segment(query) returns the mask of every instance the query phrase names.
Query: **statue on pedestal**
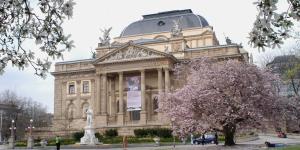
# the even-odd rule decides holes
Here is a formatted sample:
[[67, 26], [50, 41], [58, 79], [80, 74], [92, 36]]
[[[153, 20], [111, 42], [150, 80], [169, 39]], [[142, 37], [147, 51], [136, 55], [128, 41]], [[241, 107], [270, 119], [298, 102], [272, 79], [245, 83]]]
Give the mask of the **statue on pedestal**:
[[95, 130], [93, 126], [93, 112], [91, 108], [89, 107], [86, 112], [87, 118], [86, 124], [87, 122], [87, 124], [85, 128], [84, 128], [85, 130], [84, 135], [80, 140], [80, 144], [85, 145], [92, 145], [99, 144], [99, 142], [97, 138], [95, 136]]

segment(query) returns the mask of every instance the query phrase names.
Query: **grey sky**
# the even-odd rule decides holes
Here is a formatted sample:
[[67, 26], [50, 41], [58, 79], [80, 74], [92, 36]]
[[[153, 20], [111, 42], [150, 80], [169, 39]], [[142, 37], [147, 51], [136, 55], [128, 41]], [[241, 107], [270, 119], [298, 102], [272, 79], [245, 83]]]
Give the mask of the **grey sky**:
[[[74, 0], [77, 4], [75, 5], [73, 18], [65, 23], [64, 27], [66, 33], [72, 34], [72, 38], [75, 42], [75, 48], [70, 52], [64, 54], [64, 60], [86, 59], [91, 57], [91, 53], [90, 51], [96, 47], [99, 40], [100, 32], [100, 28], [107, 28], [111, 26], [113, 27], [111, 34], [111, 37], [119, 36], [123, 29], [132, 22], [142, 19], [142, 15], [164, 11], [186, 9], [192, 9], [193, 12], [204, 17], [214, 29], [221, 44], [225, 44], [224, 35], [229, 36], [233, 42], [239, 43], [243, 43], [244, 47], [249, 53], [254, 53], [255, 62], [259, 55], [256, 49], [251, 49], [248, 45], [248, 40], [247, 38], [257, 13], [256, 8], [253, 4], [256, 0], [178, 0], [174, 1], [170, 0]], [[53, 112], [53, 99], [54, 95], [53, 84], [53, 77], [49, 74], [45, 80], [33, 75], [35, 73], [30, 69], [26, 69], [22, 72], [15, 69], [8, 68], [4, 75], [0, 76], [0, 92], [6, 89], [10, 89], [17, 92], [21, 96], [31, 97], [35, 100], [41, 102], [48, 107], [48, 112]], [[55, 68], [52, 64], [51, 72]]]

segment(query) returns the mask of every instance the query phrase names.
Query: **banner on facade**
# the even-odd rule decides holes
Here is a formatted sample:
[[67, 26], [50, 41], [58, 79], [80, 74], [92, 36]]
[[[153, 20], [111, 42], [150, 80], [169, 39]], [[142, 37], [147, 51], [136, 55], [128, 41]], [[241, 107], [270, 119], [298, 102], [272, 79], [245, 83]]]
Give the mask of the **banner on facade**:
[[128, 77], [126, 78], [127, 90], [128, 88], [127, 95], [127, 111], [132, 111], [141, 110], [141, 80], [140, 76], [134, 76], [132, 77]]

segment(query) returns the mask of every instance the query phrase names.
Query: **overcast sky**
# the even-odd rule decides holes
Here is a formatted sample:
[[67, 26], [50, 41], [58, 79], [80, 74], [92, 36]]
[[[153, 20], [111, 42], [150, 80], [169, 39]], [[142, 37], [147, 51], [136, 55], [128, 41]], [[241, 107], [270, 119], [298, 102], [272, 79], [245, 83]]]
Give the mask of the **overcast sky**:
[[[196, 14], [203, 16], [213, 28], [221, 44], [225, 44], [225, 40], [224, 35], [228, 36], [234, 43], [242, 43], [247, 51], [254, 54], [254, 61], [257, 62], [258, 58], [261, 53], [257, 53], [257, 49], [253, 49], [248, 46], [248, 34], [251, 29], [257, 13], [256, 8], [253, 4], [256, 0], [178, 0], [174, 1], [170, 0], [74, 0], [76, 3], [72, 19], [64, 23], [65, 32], [71, 34], [76, 46], [71, 52], [64, 54], [64, 61], [91, 58], [91, 49], [95, 49], [99, 41], [100, 29], [103, 28], [113, 27], [111, 33], [111, 37], [115, 37], [119, 36], [123, 29], [131, 23], [138, 20], [142, 19], [142, 15], [155, 13], [165, 11], [187, 9], [191, 9]], [[8, 68], [5, 74], [0, 77], [0, 92], [6, 89], [15, 90], [19, 96], [32, 97], [33, 100], [38, 101], [47, 106], [49, 112], [53, 112], [54, 82], [53, 76], [49, 74], [45, 80], [33, 75], [34, 73], [31, 68], [20, 71], [17, 69]], [[55, 68], [52, 64], [51, 71]]]

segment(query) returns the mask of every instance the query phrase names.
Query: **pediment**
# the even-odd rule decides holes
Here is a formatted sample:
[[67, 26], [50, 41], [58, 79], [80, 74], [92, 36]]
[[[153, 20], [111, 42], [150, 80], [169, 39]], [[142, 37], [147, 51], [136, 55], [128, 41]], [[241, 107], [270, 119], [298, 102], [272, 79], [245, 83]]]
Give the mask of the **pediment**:
[[172, 57], [171, 55], [166, 53], [162, 52], [152, 49], [143, 46], [132, 44], [133, 43], [129, 43], [124, 46], [118, 49], [112, 51], [96, 60], [95, 63], [96, 64], [108, 63], [117, 62], [130, 61], [148, 59], [159, 58], [168, 57]]

